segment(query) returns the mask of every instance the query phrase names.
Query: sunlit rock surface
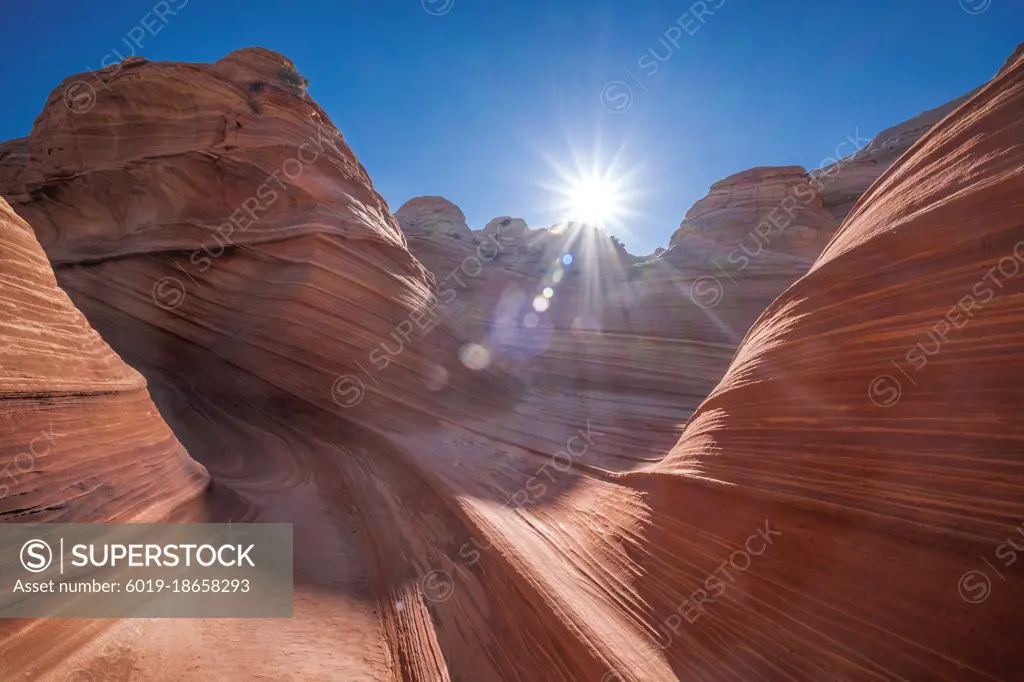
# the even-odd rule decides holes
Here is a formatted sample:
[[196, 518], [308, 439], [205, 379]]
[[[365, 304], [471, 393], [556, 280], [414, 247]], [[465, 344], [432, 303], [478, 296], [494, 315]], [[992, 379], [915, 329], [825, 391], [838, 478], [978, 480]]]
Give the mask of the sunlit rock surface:
[[0, 339], [0, 417], [4, 422], [0, 437], [0, 462], [6, 474], [0, 490], [0, 518], [5, 521], [32, 522], [141, 521], [163, 519], [179, 504], [197, 496], [206, 479], [204, 470], [189, 458], [149, 401], [144, 378], [119, 359], [57, 285], [51, 269], [29, 226], [0, 198]]
[[446, 266], [458, 266], [458, 262], [464, 257], [468, 243], [472, 242], [474, 249], [480, 242], [475, 239], [463, 213], [456, 205], [440, 197], [419, 197], [408, 202], [396, 211], [395, 216], [401, 225], [410, 249], [423, 264], [436, 274], [447, 275]]
[[[721, 590], [705, 577], [767, 524], [780, 535], [735, 578], [693, 624], [686, 623], [665, 654], [680, 679], [1015, 679], [1020, 675], [1015, 643], [1024, 623], [1018, 609], [1024, 590], [1008, 539], [1017, 538], [1024, 510], [1020, 407], [1024, 399], [1024, 339], [1021, 335], [1024, 280], [1024, 57], [969, 99], [878, 179], [808, 274], [776, 300], [748, 333], [723, 381], [692, 417], [678, 445], [649, 472], [626, 475], [627, 484], [649, 492], [650, 532], [636, 549], [641, 603], [652, 605], [649, 623], [665, 619], [698, 589]], [[746, 551], [760, 552], [765, 540], [754, 540]]]
[[[93, 645], [69, 638], [54, 679], [81, 668], [97, 676], [107, 670], [106, 650], [130, 645], [135, 675], [150, 679], [495, 679], [549, 668], [570, 678], [583, 668], [600, 675], [601, 657], [579, 637], [578, 623], [610, 608], [571, 575], [573, 560], [543, 540], [550, 513], [568, 525], [599, 515], [602, 524], [635, 528], [637, 495], [584, 473], [602, 464], [614, 470], [633, 468], [663, 452], [675, 441], [687, 411], [669, 396], [638, 396], [620, 405], [585, 390], [527, 391], [513, 361], [472, 333], [447, 289], [409, 253], [403, 233], [332, 123], [288, 78], [295, 68], [280, 55], [253, 48], [210, 65], [137, 62], [101, 72], [96, 101], [87, 111], [69, 111], [58, 87], [27, 139], [4, 144], [0, 191], [38, 226], [61, 284], [117, 353], [147, 377], [155, 403], [190, 453], [207, 467], [214, 483], [202, 505], [216, 511], [212, 518], [293, 522], [296, 530], [294, 621], [150, 622], [118, 625]], [[44, 661], [10, 658], [12, 675], [42, 676]], [[570, 442], [588, 466], [544, 464]], [[495, 263], [493, 239], [468, 271]], [[585, 506], [563, 510], [557, 501], [578, 489]]]
[[670, 246], [681, 245], [682, 257], [691, 256], [687, 243], [694, 237], [711, 244], [725, 256], [730, 251], [736, 252], [724, 266], [734, 268], [742, 257], [755, 258], [764, 250], [798, 256], [814, 260], [835, 231], [837, 224], [825, 210], [819, 192], [809, 181], [806, 171], [798, 166], [760, 167], [735, 174], [713, 184], [709, 194], [691, 207], [679, 229], [670, 240]]
[[[927, 135], [877, 182], [833, 239], [824, 199], [800, 168], [756, 169], [716, 184], [666, 252], [637, 264], [598, 230], [570, 224], [537, 231], [509, 217], [467, 234], [457, 207], [439, 198], [400, 208], [397, 222], [330, 120], [303, 91], [290, 61], [266, 50], [248, 48], [207, 66], [143, 62], [98, 72], [104, 83], [89, 111], [71, 112], [56, 89], [28, 138], [0, 146], [0, 191], [36, 229], [63, 286], [110, 346], [145, 377], [160, 413], [213, 481], [200, 499], [171, 475], [159, 492], [206, 518], [292, 522], [296, 533], [294, 620], [141, 621], [85, 630], [52, 620], [46, 637], [33, 636], [33, 622], [0, 654], [10, 678], [66, 680], [73, 671], [146, 680], [271, 679], [489, 680], [1014, 679], [1021, 586], [994, 577], [987, 600], [961, 578], [990, 560], [1024, 515], [1020, 491], [1020, 279], [999, 279], [989, 299], [973, 287], [1013, 251], [1022, 233], [1024, 59], [1020, 60]], [[724, 265], [771, 211], [805, 183], [815, 191], [790, 224], [815, 230], [766, 245], [733, 270]], [[937, 352], [929, 333], [969, 293], [976, 298], [969, 320], [949, 323]], [[41, 491], [60, 490], [61, 480], [48, 473], [33, 484]], [[923, 343], [926, 365], [909, 354]]]
[[[58, 287], [47, 259], [28, 225], [0, 197], [0, 483], [0, 520], [7, 523], [72, 522], [157, 522], [172, 519], [203, 520], [204, 501], [200, 499], [208, 479], [203, 467], [191, 460], [151, 402], [143, 377], [120, 360]], [[6, 679], [16, 679], [10, 670], [27, 669], [28, 664], [55, 665], [68, 650], [53, 646], [55, 641], [75, 642], [97, 633], [97, 627], [78, 621], [45, 621], [31, 625], [27, 621], [5, 620], [0, 627], [0, 659]], [[16, 553], [6, 549], [0, 560], [0, 570], [18, 561]]]

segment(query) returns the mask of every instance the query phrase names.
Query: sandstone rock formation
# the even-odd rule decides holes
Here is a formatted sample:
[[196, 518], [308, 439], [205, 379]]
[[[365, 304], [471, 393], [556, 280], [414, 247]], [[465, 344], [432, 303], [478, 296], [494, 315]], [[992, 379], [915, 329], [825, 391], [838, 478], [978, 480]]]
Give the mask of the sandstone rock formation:
[[[226, 636], [236, 643], [234, 653], [196, 674], [202, 679], [236, 676], [253, 680], [267, 653], [291, 642], [311, 653], [304, 664], [288, 673], [302, 679], [374, 677], [391, 668], [430, 678], [444, 662], [416, 579], [431, 552], [446, 543], [429, 540], [429, 522], [445, 535], [458, 527], [457, 508], [429, 486], [414, 462], [401, 460], [414, 441], [427, 443], [442, 419], [493, 411], [518, 392], [518, 383], [494, 364], [471, 370], [458, 360], [463, 343], [432, 309], [437, 283], [406, 249], [404, 236], [340, 135], [316, 104], [281, 79], [295, 68], [278, 54], [256, 49], [236, 52], [211, 65], [138, 62], [100, 72], [95, 105], [87, 111], [71, 111], [57, 88], [27, 139], [9, 144], [4, 171], [3, 194], [37, 225], [61, 284], [113, 347], [148, 379], [155, 403], [193, 455], [209, 467], [215, 483], [209, 503], [226, 518], [294, 521], [306, 552], [296, 557], [296, 619], [287, 636], [272, 624], [253, 632], [238, 623]], [[423, 498], [408, 520], [385, 512], [397, 499]], [[186, 679], [197, 653], [174, 657], [169, 676]], [[151, 665], [167, 656], [158, 638], [139, 657]], [[324, 591], [348, 593], [345, 604], [318, 596]], [[332, 652], [349, 641], [351, 657], [337, 661]], [[196, 637], [217, 637], [217, 628], [200, 625]], [[352, 488], [370, 496], [364, 505], [350, 496]], [[434, 454], [425, 444], [414, 455], [428, 459]], [[449, 610], [493, 608], [453, 603]], [[453, 634], [444, 634], [440, 644], [451, 649]], [[423, 553], [404, 554], [412, 545], [423, 545]]]
[[456, 239], [469, 237], [472, 231], [466, 222], [465, 215], [457, 206], [444, 198], [436, 197], [420, 197], [407, 202], [395, 212], [395, 216], [399, 221], [405, 233], [438, 239], [449, 237]]
[[[564, 571], [546, 575], [551, 566], [571, 566], [571, 558], [543, 545], [538, 520], [559, 496], [585, 483], [606, 518], [633, 524], [613, 485], [596, 486], [577, 470], [559, 468], [546, 489], [531, 481], [528, 505], [522, 487], [569, 439], [585, 448], [590, 464], [626, 469], [670, 446], [686, 413], [660, 394], [620, 406], [593, 395], [525, 394], [494, 351], [473, 342], [446, 291], [407, 251], [404, 235], [335, 128], [314, 103], [279, 78], [292, 64], [265, 50], [243, 50], [211, 65], [136, 63], [98, 73], [105, 86], [89, 111], [70, 111], [58, 87], [27, 139], [5, 144], [0, 186], [20, 212], [36, 221], [62, 285], [115, 349], [146, 377], [162, 414], [195, 457], [208, 468], [215, 483], [204, 503], [217, 519], [291, 521], [297, 529], [295, 620], [282, 630], [280, 623], [149, 624], [131, 638], [132, 665], [144, 678], [205, 679], [389, 679], [492, 679], [544, 669], [570, 649], [564, 670], [601, 672], [600, 658], [573, 634], [582, 615], [608, 609], [577, 585], [557, 603], [546, 597], [563, 589]], [[106, 664], [94, 646], [66, 663], [98, 676]], [[4, 658], [13, 674], [41, 675], [41, 662], [11, 655]], [[174, 642], [210, 641], [216, 660]], [[461, 584], [453, 594], [438, 590], [438, 571]], [[629, 436], [639, 422], [663, 425], [640, 438]], [[302, 650], [300, 662], [277, 657], [281, 650]], [[108, 634], [116, 643], [126, 639], [126, 624]], [[495, 247], [480, 252], [489, 264]], [[98, 142], [118, 138], [116, 149]], [[519, 624], [540, 618], [528, 631]], [[590, 426], [600, 421], [603, 439]]]
[[[980, 90], [977, 88], [963, 95], [880, 132], [865, 146], [854, 153], [835, 162], [814, 170], [811, 174], [815, 185], [822, 193], [825, 207], [840, 222], [850, 213], [856, 202], [884, 171], [934, 126]], [[1024, 50], [1022, 43], [1007, 59], [996, 75], [1001, 74], [1011, 66]], [[858, 142], [852, 139], [848, 142]]]
[[[120, 360], [61, 291], [30, 227], [0, 198], [0, 284], [0, 335], [3, 341], [0, 358], [0, 464], [5, 475], [0, 490], [0, 520], [28, 522], [146, 521], [164, 519], [176, 508], [199, 494], [207, 479], [204, 469], [191, 460], [157, 413], [148, 396], [144, 378]], [[100, 435], [91, 428], [98, 418], [117, 426]]]
[[1020, 677], [1014, 643], [1024, 623], [1018, 609], [1024, 586], [1015, 564], [1023, 508], [1019, 410], [1024, 398], [1024, 339], [1020, 336], [1024, 254], [1024, 60], [1023, 56], [925, 136], [875, 183], [811, 270], [769, 307], [747, 335], [722, 383], [693, 415], [679, 444], [649, 472], [626, 475], [626, 482], [646, 491], [652, 512], [648, 542], [635, 552], [642, 576], [639, 603], [654, 604], [649, 622], [662, 622], [694, 596], [708, 602], [714, 566], [768, 520], [777, 533], [772, 544], [665, 652], [680, 679], [895, 679], [1008, 680]]
[[[800, 256], [810, 261], [818, 256], [836, 229], [837, 223], [825, 212], [822, 197], [810, 183], [806, 170], [797, 166], [760, 167], [738, 173], [713, 184], [708, 195], [693, 206], [670, 241], [670, 246], [681, 245], [677, 258], [693, 258], [703, 254], [688, 245], [703, 241], [724, 254], [731, 251], [756, 259], [764, 249], [778, 253]], [[731, 261], [723, 267], [736, 267]]]
[[[993, 573], [990, 599], [977, 599], [978, 577], [1024, 514], [1018, 453], [1021, 283], [1022, 233], [1024, 58], [1019, 59], [926, 135], [879, 179], [837, 233], [816, 190], [784, 222], [783, 201], [814, 185], [799, 168], [756, 169], [718, 183], [690, 214], [669, 250], [635, 264], [600, 232], [573, 224], [537, 231], [506, 217], [467, 235], [459, 209], [439, 198], [412, 201], [398, 211], [402, 229], [329, 119], [296, 83], [294, 64], [270, 51], [246, 48], [210, 65], [133, 62], [98, 73], [105, 85], [88, 111], [71, 111], [57, 88], [27, 139], [0, 145], [0, 192], [34, 226], [66, 291], [109, 345], [144, 376], [160, 413], [213, 481], [201, 498], [202, 471], [172, 446], [137, 454], [172, 468], [145, 499], [166, 500], [177, 518], [285, 521], [295, 525], [295, 618], [289, 621], [166, 621], [117, 623], [101, 634], [54, 621], [28, 624], [0, 647], [0, 660], [10, 678], [66, 680], [76, 669], [98, 680], [117, 671], [141, 680], [274, 679], [488, 680], [1013, 679], [1022, 582]], [[144, 384], [89, 332], [43, 274], [39, 303], [17, 284], [46, 266], [21, 222], [1, 265], [0, 309], [34, 320], [47, 308], [65, 310], [43, 347], [142, 402]], [[67, 377], [41, 365], [21, 321], [0, 327], [19, 347], [0, 375], [0, 401], [61, 384]], [[32, 481], [37, 494], [71, 505], [61, 473], [46, 469]], [[764, 221], [762, 231], [780, 238], [789, 226], [808, 227], [726, 266]], [[68, 461], [106, 481], [101, 455]], [[91, 520], [120, 518], [117, 504], [95, 507]], [[109, 424], [96, 407], [90, 426]], [[127, 437], [152, 438], [141, 425]]]
[[[156, 330], [196, 344], [286, 390], [298, 391], [323, 408], [338, 409], [331, 390], [338, 376], [362, 376], [369, 402], [390, 401], [390, 384], [425, 381], [439, 370], [414, 347], [393, 365], [384, 351], [368, 357], [402, 320], [428, 310], [436, 283], [406, 249], [402, 232], [339, 133], [315, 103], [297, 94], [281, 74], [295, 71], [291, 63], [270, 51], [245, 49], [208, 66], [136, 62], [117, 70], [100, 71], [111, 94], [99, 93], [94, 108], [78, 114], [64, 105], [59, 87], [24, 143], [28, 158], [17, 172], [3, 180], [7, 197], [40, 233], [62, 284], [90, 317], [103, 315], [119, 332], [100, 330], [123, 353], [117, 338]], [[286, 309], [320, 288], [327, 298], [307, 301], [300, 325], [282, 325]], [[179, 360], [161, 355], [149, 359], [167, 371], [196, 374], [199, 367], [171, 368]], [[360, 314], [339, 327], [335, 310], [359, 300]], [[466, 371], [451, 371], [442, 395], [456, 397]], [[391, 344], [407, 344], [407, 336], [424, 333], [425, 321], [419, 316], [413, 332], [404, 327]], [[280, 272], [281, 281], [266, 281], [249, 273], [267, 268]], [[368, 380], [360, 369], [373, 363], [382, 371]], [[432, 343], [457, 343], [441, 329]], [[198, 115], [178, 106], [190, 100]], [[120, 141], [114, 148], [106, 143], [112, 136]], [[472, 375], [476, 382], [493, 370]]]
[[[177, 518], [203, 520], [201, 496], [208, 479], [203, 467], [192, 461], [151, 403], [143, 377], [122, 362], [58, 287], [45, 256], [28, 225], [0, 197], [0, 519], [4, 522], [154, 522]], [[6, 678], [29, 662], [42, 666], [56, 664], [67, 650], [52, 646], [54, 641], [73, 642], [93, 627], [58, 620], [35, 623], [7, 620], [0, 627], [0, 655]], [[7, 548], [0, 558], [0, 571], [19, 559]]]

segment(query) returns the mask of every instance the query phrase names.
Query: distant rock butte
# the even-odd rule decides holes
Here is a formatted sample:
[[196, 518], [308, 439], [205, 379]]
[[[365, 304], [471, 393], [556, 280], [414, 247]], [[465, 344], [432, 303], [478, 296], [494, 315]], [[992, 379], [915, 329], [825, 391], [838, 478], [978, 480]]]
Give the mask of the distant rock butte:
[[484, 235], [500, 234], [505, 237], [510, 239], [521, 240], [529, 236], [533, 231], [523, 219], [506, 216], [502, 216], [493, 219], [486, 224], [482, 231]]
[[[670, 247], [679, 246], [681, 252], [677, 257], [686, 257], [692, 251], [709, 258], [716, 256], [730, 260], [722, 267], [733, 268], [744, 259], [756, 259], [764, 251], [799, 257], [809, 262], [816, 258], [837, 228], [837, 224], [824, 209], [822, 197], [810, 181], [807, 172], [799, 166], [762, 167], [740, 172], [713, 184], [707, 196], [694, 204], [670, 241]], [[704, 254], [688, 246], [699, 240], [707, 244], [711, 253]]]
[[[865, 146], [849, 156], [814, 170], [811, 174], [823, 196], [826, 209], [840, 222], [850, 213], [857, 201], [885, 170], [909, 149], [933, 127], [979, 91], [980, 87], [880, 132]], [[1008, 69], [1024, 51], [1024, 44], [1020, 44], [999, 69], [997, 76]]]
[[406, 234], [434, 238], [452, 237], [456, 238], [469, 236], [472, 231], [466, 222], [465, 214], [456, 205], [441, 197], [418, 197], [407, 202], [395, 212], [395, 216], [399, 221]]
[[961, 578], [1015, 531], [1024, 513], [1020, 462], [1024, 278], [1005, 273], [985, 300], [976, 283], [1020, 261], [1024, 188], [1024, 56], [1014, 61], [882, 173], [839, 229], [829, 212], [830, 190], [797, 167], [753, 169], [718, 182], [689, 213], [667, 249], [640, 263], [600, 230], [570, 223], [536, 230], [509, 216], [472, 231], [457, 206], [436, 196], [409, 201], [393, 217], [341, 135], [304, 89], [291, 61], [255, 47], [206, 65], [134, 61], [100, 72], [95, 105], [75, 114], [55, 89], [28, 137], [0, 145], [0, 191], [35, 229], [55, 269], [56, 283], [27, 225], [0, 204], [0, 405], [13, 420], [0, 435], [0, 464], [10, 462], [49, 417], [74, 447], [56, 446], [0, 509], [9, 521], [152, 518], [293, 522], [295, 529], [295, 617], [290, 620], [156, 620], [100, 629], [84, 621], [10, 622], [0, 653], [10, 678], [64, 680], [124, 650], [138, 680], [278, 679], [485, 680], [1013, 679], [1024, 582], [992, 582], [993, 599], [967, 600]]

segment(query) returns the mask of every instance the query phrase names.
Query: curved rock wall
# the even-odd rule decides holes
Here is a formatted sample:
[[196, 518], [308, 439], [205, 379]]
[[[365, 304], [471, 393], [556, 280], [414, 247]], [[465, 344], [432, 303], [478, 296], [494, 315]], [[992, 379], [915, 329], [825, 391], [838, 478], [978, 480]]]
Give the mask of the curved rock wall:
[[[191, 460], [157, 413], [147, 393], [145, 380], [116, 356], [57, 285], [49, 265], [29, 226], [0, 198], [0, 338], [0, 417], [5, 421], [0, 436], [0, 465], [4, 474], [0, 492], [0, 519], [7, 522], [143, 521], [164, 519], [177, 507], [198, 496], [207, 479], [204, 469]], [[97, 422], [107, 425], [97, 430]]]
[[649, 472], [628, 474], [623, 481], [647, 492], [652, 514], [647, 543], [637, 552], [644, 602], [655, 604], [650, 624], [687, 618], [665, 654], [680, 679], [744, 680], [756, 675], [802, 679], [1015, 679], [1019, 666], [1015, 646], [1024, 586], [1013, 565], [1024, 508], [1019, 407], [1024, 399], [1024, 342], [1019, 332], [1024, 291], [1024, 57], [919, 141], [875, 183], [809, 273], [775, 301], [749, 331], [723, 381], [693, 415], [678, 445]]
[[[7, 523], [157, 522], [171, 519], [200, 520], [207, 518], [201, 496], [209, 480], [204, 468], [192, 460], [163, 420], [150, 399], [144, 378], [119, 359], [59, 288], [45, 256], [29, 226], [0, 197], [0, 521]], [[102, 624], [55, 620], [38, 622], [7, 620], [0, 627], [0, 659], [8, 676], [56, 665], [71, 647], [80, 646], [98, 633]], [[0, 569], [18, 559], [8, 551], [0, 559]]]

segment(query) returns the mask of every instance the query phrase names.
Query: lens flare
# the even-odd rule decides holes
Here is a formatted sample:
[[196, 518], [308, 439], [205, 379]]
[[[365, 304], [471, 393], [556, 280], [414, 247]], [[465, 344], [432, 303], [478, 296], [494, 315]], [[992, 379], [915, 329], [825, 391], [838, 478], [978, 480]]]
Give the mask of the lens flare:
[[491, 361], [491, 354], [489, 350], [479, 344], [474, 343], [470, 343], [463, 346], [460, 352], [460, 359], [465, 366], [473, 370], [481, 370], [487, 367]]

